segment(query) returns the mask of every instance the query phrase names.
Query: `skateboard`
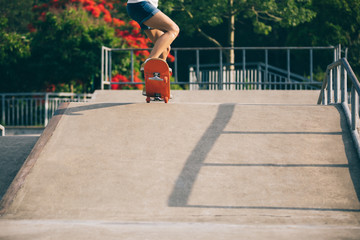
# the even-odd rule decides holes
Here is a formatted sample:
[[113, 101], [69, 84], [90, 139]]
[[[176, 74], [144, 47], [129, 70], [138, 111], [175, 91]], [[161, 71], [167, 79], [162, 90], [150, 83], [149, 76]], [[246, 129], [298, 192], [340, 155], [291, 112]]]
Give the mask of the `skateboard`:
[[164, 60], [157, 58], [151, 58], [145, 63], [144, 70], [145, 79], [146, 97], [146, 103], [150, 103], [151, 99], [158, 100], [162, 100], [166, 103], [170, 100], [170, 75], [169, 68], [168, 64]]

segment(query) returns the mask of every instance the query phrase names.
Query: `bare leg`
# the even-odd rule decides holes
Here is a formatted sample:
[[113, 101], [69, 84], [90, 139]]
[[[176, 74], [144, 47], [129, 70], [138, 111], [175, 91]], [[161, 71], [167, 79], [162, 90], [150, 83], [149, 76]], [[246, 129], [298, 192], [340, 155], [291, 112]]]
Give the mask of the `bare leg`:
[[[161, 57], [166, 59], [167, 55], [165, 57], [166, 52], [170, 50], [170, 46], [171, 44], [179, 34], [179, 28], [170, 18], [160, 11], [160, 12], [156, 13], [153, 17], [144, 22], [144, 24], [154, 29], [152, 30], [146, 30], [145, 32], [154, 43], [154, 46], [148, 58], [157, 58]], [[150, 36], [154, 37], [152, 40]], [[159, 31], [153, 31], [157, 29]]]
[[[163, 31], [156, 29], [152, 29], [148, 30], [145, 30], [145, 32], [146, 34], [153, 43], [156, 44], [157, 40], [165, 33]], [[170, 52], [170, 46], [163, 51], [159, 57], [160, 58], [166, 61], [167, 57]]]

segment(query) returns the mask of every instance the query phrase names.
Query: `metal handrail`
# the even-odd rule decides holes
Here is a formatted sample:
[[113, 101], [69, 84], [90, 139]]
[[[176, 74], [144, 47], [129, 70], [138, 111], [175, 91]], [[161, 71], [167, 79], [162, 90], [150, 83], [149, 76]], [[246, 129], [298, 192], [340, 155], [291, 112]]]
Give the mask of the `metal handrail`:
[[[341, 55], [341, 45], [337, 46], [301, 47], [292, 46], [288, 47], [199, 47], [195, 48], [191, 47], [179, 48], [173, 48], [170, 50], [174, 53], [175, 61], [174, 59], [173, 75], [175, 81], [171, 84], [192, 84], [186, 81], [179, 81], [178, 76], [178, 51], [194, 51], [196, 56], [194, 60], [197, 66], [197, 70], [196, 75], [199, 80], [200, 74], [199, 68], [200, 64], [200, 51], [215, 51], [219, 52], [219, 71], [220, 75], [219, 84], [223, 82], [222, 76], [223, 56], [224, 52], [229, 50], [242, 51], [243, 72], [245, 72], [246, 56], [247, 51], [252, 50], [259, 50], [264, 51], [264, 61], [266, 66], [268, 65], [268, 53], [272, 50], [286, 50], [287, 74], [289, 80], [291, 74], [290, 51], [303, 50], [309, 50], [309, 70], [310, 80], [313, 81], [313, 50], [334, 50], [334, 59], [338, 59], [337, 56]], [[111, 90], [111, 85], [124, 84], [128, 85], [141, 84], [145, 84], [143, 83], [134, 81], [134, 57], [136, 52], [145, 50], [149, 51], [152, 48], [110, 48], [103, 46], [101, 50], [101, 89], [104, 89], [105, 85], [109, 85]], [[129, 69], [131, 77], [131, 82], [112, 82], [112, 52], [130, 52], [130, 64]], [[265, 72], [266, 74], [268, 70], [267, 66]]]
[[1, 136], [5, 136], [5, 127], [4, 126], [0, 124]]
[[[341, 104], [345, 114], [345, 116], [350, 127], [352, 137], [354, 141], [359, 158], [360, 156], [360, 140], [358, 128], [359, 118], [359, 103], [360, 85], [358, 80], [349, 63], [346, 58], [342, 58], [337, 61], [329, 65], [326, 70], [325, 76], [321, 90], [318, 100], [318, 104], [322, 104], [326, 105], [331, 104]], [[348, 102], [349, 102], [348, 89], [348, 76], [351, 84], [350, 101], [350, 108]], [[340, 93], [341, 97], [338, 97]]]
[[0, 122], [7, 126], [17, 126], [22, 125], [26, 126], [37, 125], [42, 125], [46, 126], [49, 120], [52, 116], [60, 103], [65, 102], [85, 102], [92, 97], [92, 94], [61, 93], [39, 92], [34, 93], [0, 93]]

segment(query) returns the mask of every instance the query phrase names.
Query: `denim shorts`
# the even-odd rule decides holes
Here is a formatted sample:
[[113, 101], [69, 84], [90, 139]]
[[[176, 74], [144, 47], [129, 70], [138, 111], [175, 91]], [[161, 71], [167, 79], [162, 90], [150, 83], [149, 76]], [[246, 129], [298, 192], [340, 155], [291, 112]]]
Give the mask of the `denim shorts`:
[[130, 17], [137, 22], [140, 26], [142, 30], [146, 30], [151, 29], [151, 28], [143, 24], [146, 21], [156, 14], [156, 13], [160, 11], [160, 10], [147, 1], [143, 1], [138, 3], [133, 3], [127, 4], [127, 11]]

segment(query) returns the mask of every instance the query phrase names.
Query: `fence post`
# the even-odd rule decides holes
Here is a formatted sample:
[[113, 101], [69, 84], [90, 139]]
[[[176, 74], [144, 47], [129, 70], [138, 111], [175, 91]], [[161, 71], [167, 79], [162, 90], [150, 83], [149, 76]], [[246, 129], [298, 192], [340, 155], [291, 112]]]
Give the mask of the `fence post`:
[[200, 82], [201, 82], [200, 77], [200, 71], [199, 67], [200, 68], [199, 49], [197, 49], [196, 52], [196, 66], [197, 70], [196, 71], [197, 81]]
[[48, 114], [49, 100], [48, 93], [45, 93], [45, 108], [44, 112], [45, 110], [44, 117], [44, 126], [46, 127], [48, 123]]
[[178, 74], [177, 60], [178, 56], [177, 58], [177, 50], [175, 50], [174, 53], [175, 60], [174, 64], [175, 78], [175, 82], [178, 82], [178, 75], [177, 72]]
[[219, 67], [220, 67], [219, 71], [220, 69], [219, 74], [219, 80], [218, 89], [221, 90], [222, 90], [223, 74], [223, 52], [221, 48], [219, 51]]
[[338, 72], [338, 67], [337, 67], [332, 70], [334, 70], [333, 75], [334, 93], [334, 103], [338, 103], [339, 84]]
[[100, 87], [102, 91], [104, 88], [104, 82], [103, 84], [104, 76], [103, 78], [104, 72], [104, 67], [103, 69], [104, 63], [104, 46], [102, 46], [101, 49], [101, 77], [100, 81], [101, 81]]
[[112, 79], [112, 53], [111, 49], [109, 50], [108, 51], [108, 55], [109, 61], [108, 59], [109, 73], [109, 81], [111, 85]]
[[[290, 82], [291, 71], [290, 66], [291, 66], [290, 61], [290, 50], [288, 47], [287, 52], [287, 82]], [[287, 85], [285, 85], [286, 87], [287, 90]]]
[[[108, 82], [109, 78], [108, 80], [108, 57], [107, 49], [104, 49], [105, 53], [104, 54], [104, 77], [105, 77], [104, 81], [107, 82]], [[110, 84], [110, 90], [111, 88], [111, 82]]]
[[327, 77], [328, 86], [327, 95], [327, 102], [329, 105], [332, 101], [332, 86], [333, 82], [332, 84], [333, 76], [332, 78], [333, 72], [332, 68], [329, 72], [329, 75]]
[[248, 82], [246, 80], [246, 51], [247, 50], [243, 49], [243, 57], [242, 55], [243, 69], [242, 67], [243, 71], [243, 84], [244, 84], [242, 89], [247, 89], [247, 84], [244, 83]]
[[5, 136], [5, 127], [0, 124], [0, 126], [1, 136]]
[[134, 80], [134, 50], [131, 50], [131, 81], [133, 84]]
[[265, 82], [268, 82], [268, 49], [265, 49], [265, 77], [264, 75]]
[[313, 50], [311, 47], [310, 52], [310, 81], [313, 82]]
[[356, 90], [354, 86], [352, 86], [351, 95], [351, 127], [353, 131], [357, 129], [358, 122], [359, 104], [359, 97]]
[[341, 65], [341, 79], [340, 77], [341, 85], [341, 102], [343, 103], [347, 103], [347, 83], [346, 79], [347, 80], [345, 76], [347, 73], [346, 74], [345, 69], [343, 65]]
[[2, 94], [2, 123], [5, 124], [5, 94]]

